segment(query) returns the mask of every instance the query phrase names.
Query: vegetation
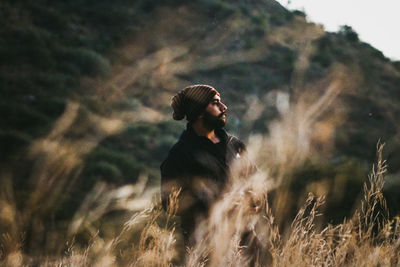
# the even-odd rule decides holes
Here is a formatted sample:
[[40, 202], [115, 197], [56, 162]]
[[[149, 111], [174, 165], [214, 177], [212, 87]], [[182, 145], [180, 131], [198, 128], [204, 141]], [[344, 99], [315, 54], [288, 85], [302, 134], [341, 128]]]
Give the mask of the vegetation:
[[[378, 145], [378, 154], [377, 163], [364, 187], [362, 202], [349, 218], [335, 224], [322, 225], [320, 210], [326, 200], [324, 196], [310, 193], [289, 225], [280, 227], [279, 218], [282, 214], [271, 206], [269, 194], [277, 188], [283, 194], [285, 186], [276, 182], [279, 178], [260, 171], [251, 177], [236, 177], [214, 205], [207, 220], [200, 223], [196, 229], [196, 242], [185, 251], [179, 229], [179, 219], [174, 215], [178, 208], [179, 189], [171, 195], [167, 212], [163, 211], [159, 204], [154, 202], [154, 195], [159, 190], [145, 186], [147, 178], [143, 177], [135, 184], [111, 188], [109, 184], [99, 183], [88, 193], [71, 221], [67, 225], [53, 229], [40, 228], [46, 223], [46, 217], [34, 212], [35, 206], [27, 205], [21, 210], [16, 208], [9, 179], [3, 179], [5, 183], [1, 193], [2, 216], [0, 221], [2, 228], [9, 230], [1, 237], [1, 262], [6, 266], [47, 265], [85, 266], [90, 265], [113, 266], [169, 266], [174, 265], [197, 266], [219, 266], [227, 264], [237, 266], [327, 265], [332, 266], [376, 265], [395, 266], [399, 264], [399, 239], [400, 221], [399, 217], [390, 219], [383, 194], [384, 178], [387, 168], [382, 156], [383, 145]], [[280, 169], [280, 165], [289, 163], [276, 158], [272, 161], [268, 159], [270, 168]], [[23, 233], [30, 234], [30, 250], [27, 249]], [[272, 172], [283, 176], [297, 164], [287, 167], [284, 172]], [[30, 196], [34, 199], [36, 194], [44, 193], [41, 188]], [[287, 150], [292, 160], [297, 156]], [[50, 166], [59, 170], [59, 165]], [[59, 163], [68, 164], [67, 160]], [[56, 207], [59, 202], [52, 202]]]
[[[398, 62], [392, 62], [369, 44], [360, 41], [356, 32], [347, 25], [336, 33], [325, 33], [321, 27], [305, 21], [306, 15], [299, 11], [290, 12], [274, 1], [233, 1], [217, 0], [175, 1], [171, 0], [107, 1], [74, 0], [69, 2], [40, 0], [33, 2], [4, 0], [0, 5], [0, 95], [0, 110], [3, 115], [0, 121], [0, 180], [2, 186], [0, 205], [1, 260], [11, 265], [96, 264], [147, 264], [150, 259], [165, 260], [160, 265], [183, 263], [184, 250], [180, 245], [179, 226], [155, 206], [159, 183], [159, 165], [186, 125], [171, 120], [170, 98], [180, 88], [192, 83], [208, 83], [218, 88], [229, 109], [228, 130], [245, 141], [262, 173], [256, 180], [274, 184], [258, 194], [262, 209], [255, 217], [261, 228], [260, 237], [268, 247], [262, 247], [261, 258], [273, 265], [293, 263], [301, 259], [304, 265], [322, 265], [317, 259], [324, 259], [327, 265], [355, 265], [382, 260], [388, 265], [398, 265], [398, 226], [400, 178], [400, 143], [397, 119], [400, 113], [400, 70]], [[239, 228], [236, 237], [227, 239], [237, 242], [222, 245], [219, 252], [230, 257], [224, 258], [205, 250], [206, 245], [198, 243], [187, 256], [187, 265], [201, 265], [205, 259], [216, 265], [226, 261], [239, 263], [259, 260], [249, 256], [252, 245], [241, 243]], [[363, 193], [361, 189], [375, 156], [375, 145], [379, 139], [387, 144], [384, 155], [388, 160], [386, 185], [371, 181], [375, 191], [361, 210], [357, 205]], [[366, 229], [356, 221], [366, 216], [366, 208], [383, 193], [391, 216], [369, 223]], [[312, 221], [322, 201], [321, 196], [325, 196], [324, 216]], [[253, 217], [250, 208], [238, 220], [237, 226]], [[203, 232], [208, 247], [218, 233]], [[300, 207], [311, 191], [317, 196], [309, 201], [305, 210]], [[298, 245], [302, 245], [304, 257], [294, 254]], [[297, 215], [299, 209], [304, 211], [304, 220]], [[211, 223], [223, 222], [214, 217], [210, 217]], [[239, 196], [234, 185], [232, 197]], [[318, 246], [321, 255], [313, 254]], [[300, 229], [309, 231], [302, 237]], [[294, 237], [302, 241], [294, 245]]]

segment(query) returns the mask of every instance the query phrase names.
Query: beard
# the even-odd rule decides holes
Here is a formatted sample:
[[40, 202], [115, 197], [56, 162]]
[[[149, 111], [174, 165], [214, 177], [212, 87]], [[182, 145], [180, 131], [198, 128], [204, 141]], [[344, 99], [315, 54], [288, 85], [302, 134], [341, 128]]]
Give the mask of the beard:
[[207, 129], [212, 130], [218, 129], [224, 127], [226, 124], [226, 113], [224, 112], [220, 112], [222, 113], [217, 116], [211, 115], [209, 112], [205, 111], [204, 113], [203, 120], [204, 124]]

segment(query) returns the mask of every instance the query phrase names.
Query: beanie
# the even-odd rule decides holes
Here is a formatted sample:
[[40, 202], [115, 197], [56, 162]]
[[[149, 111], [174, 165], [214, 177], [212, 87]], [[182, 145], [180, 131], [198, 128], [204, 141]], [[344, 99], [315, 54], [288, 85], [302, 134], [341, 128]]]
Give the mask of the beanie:
[[171, 105], [174, 111], [173, 116], [174, 120], [181, 120], [186, 116], [187, 121], [193, 121], [203, 112], [214, 96], [220, 94], [212, 86], [199, 84], [200, 85], [192, 85], [185, 88], [178, 92], [172, 99]]

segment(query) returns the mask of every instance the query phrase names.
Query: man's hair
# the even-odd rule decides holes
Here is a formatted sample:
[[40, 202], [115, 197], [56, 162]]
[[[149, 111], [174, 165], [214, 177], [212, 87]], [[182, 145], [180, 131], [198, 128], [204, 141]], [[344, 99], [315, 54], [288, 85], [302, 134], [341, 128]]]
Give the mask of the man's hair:
[[182, 120], [186, 116], [187, 121], [195, 121], [198, 117], [205, 109], [215, 95], [219, 95], [218, 91], [211, 86], [207, 85], [199, 84], [197, 85], [193, 85], [186, 87], [177, 93], [172, 99], [171, 105], [174, 111], [173, 114], [173, 118], [176, 120]]

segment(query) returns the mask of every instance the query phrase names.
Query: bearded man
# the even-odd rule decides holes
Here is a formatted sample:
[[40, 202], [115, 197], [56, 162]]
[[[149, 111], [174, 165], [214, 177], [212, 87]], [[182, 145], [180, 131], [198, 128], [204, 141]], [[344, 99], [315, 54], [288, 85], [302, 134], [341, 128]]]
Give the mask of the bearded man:
[[[211, 204], [217, 200], [233, 171], [233, 166], [235, 162], [244, 160], [246, 149], [242, 141], [226, 132], [223, 127], [226, 125], [227, 107], [221, 100], [219, 92], [209, 85], [194, 85], [184, 88], [172, 98], [173, 118], [177, 120], [181, 120], [186, 117], [187, 121], [187, 129], [183, 131], [178, 142], [170, 150], [168, 156], [161, 166], [161, 188], [163, 207], [169, 206], [168, 197], [174, 189], [181, 189], [178, 204], [178, 210], [177, 215], [181, 216], [181, 225], [186, 243], [198, 223], [207, 216]], [[254, 165], [249, 168], [254, 170]]]

